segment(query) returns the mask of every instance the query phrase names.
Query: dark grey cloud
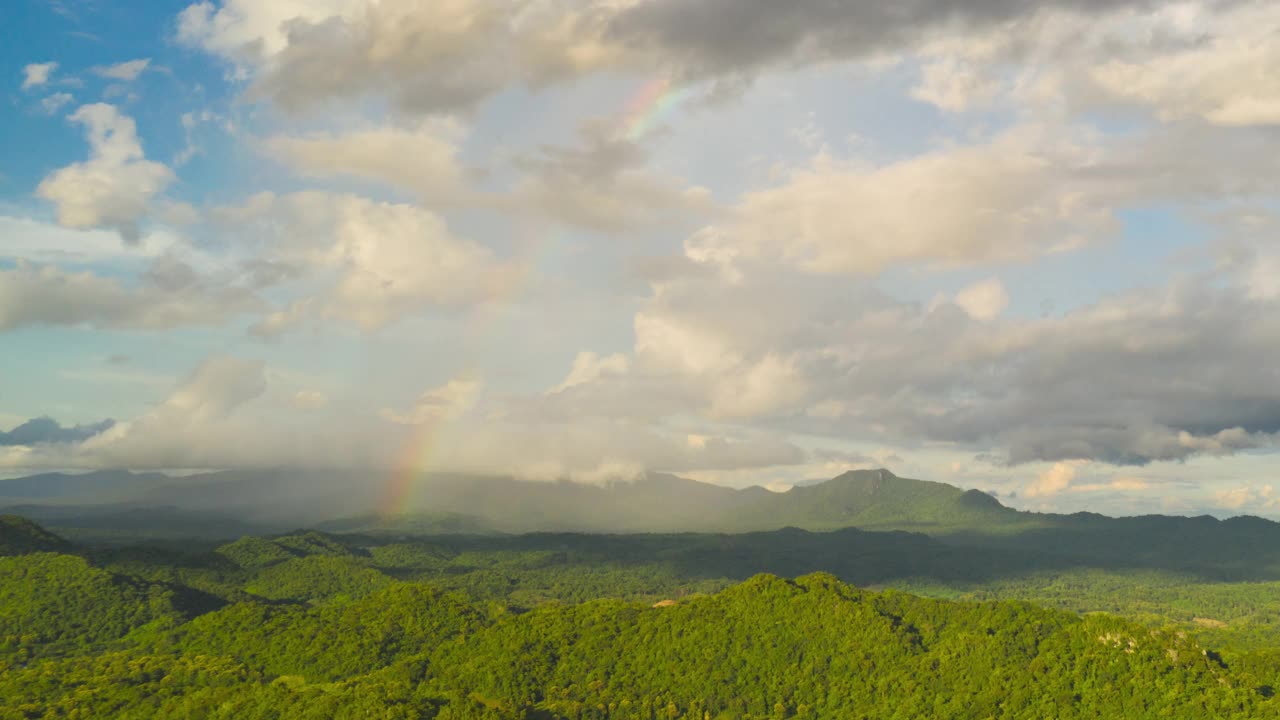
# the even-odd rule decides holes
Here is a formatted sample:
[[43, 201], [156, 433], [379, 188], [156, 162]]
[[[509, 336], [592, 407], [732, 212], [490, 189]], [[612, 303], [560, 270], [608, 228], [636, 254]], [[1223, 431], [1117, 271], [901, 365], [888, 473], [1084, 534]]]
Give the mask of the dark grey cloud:
[[109, 429], [115, 424], [115, 420], [107, 419], [97, 423], [64, 427], [57, 421], [49, 417], [32, 418], [7, 432], [0, 431], [0, 447], [9, 446], [27, 446], [60, 443], [78, 443]]
[[464, 112], [507, 87], [521, 85], [535, 88], [597, 72], [617, 70], [670, 71], [685, 79], [715, 79], [711, 94], [734, 92], [762, 69], [869, 57], [877, 53], [912, 49], [939, 34], [981, 31], [1059, 8], [1088, 15], [1168, 4], [1154, 0], [1051, 0], [1029, 3], [1012, 0], [906, 0], [899, 2], [816, 0], [650, 0], [625, 6], [601, 0], [554, 0], [544, 3], [509, 3], [498, 0], [470, 0], [460, 3], [422, 3], [411, 0], [385, 0], [354, 14], [326, 16], [320, 9], [307, 9], [283, 23], [254, 9], [192, 5], [180, 18], [178, 39], [259, 69], [250, 93], [294, 110], [319, 106], [329, 100], [375, 94], [389, 98], [395, 108], [408, 113]]
[[1141, 0], [1065, 0], [1031, 3], [1014, 0], [904, 0], [900, 2], [817, 0], [653, 0], [633, 5], [613, 19], [609, 26], [610, 38], [665, 59], [689, 76], [704, 77], [748, 72], [766, 65], [799, 64], [854, 58], [910, 47], [938, 31], [960, 32], [988, 27], [1055, 8], [1093, 13], [1163, 4]]

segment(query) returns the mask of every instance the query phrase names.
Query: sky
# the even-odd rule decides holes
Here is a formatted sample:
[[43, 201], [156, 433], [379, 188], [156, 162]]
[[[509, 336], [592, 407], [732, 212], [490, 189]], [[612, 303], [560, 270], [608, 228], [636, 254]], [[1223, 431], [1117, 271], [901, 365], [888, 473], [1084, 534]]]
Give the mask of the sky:
[[659, 470], [720, 484], [777, 488], [867, 466], [988, 491], [1012, 506], [1050, 512], [1280, 514], [1273, 478], [1280, 421], [1280, 151], [1280, 8], [1269, 2], [914, 0], [894, 4], [805, 0], [239, 0], [133, 3], [98, 0], [18, 0], [6, 8], [0, 68], [0, 475], [116, 467], [175, 470], [292, 466], [368, 468], [371, 472], [465, 471], [598, 482]]

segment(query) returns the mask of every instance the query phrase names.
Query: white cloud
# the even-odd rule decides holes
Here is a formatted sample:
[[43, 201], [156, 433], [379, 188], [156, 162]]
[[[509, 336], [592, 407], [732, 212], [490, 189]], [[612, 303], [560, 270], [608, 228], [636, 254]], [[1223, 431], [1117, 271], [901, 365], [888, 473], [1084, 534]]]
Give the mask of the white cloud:
[[311, 411], [323, 409], [328, 405], [328, 398], [324, 393], [313, 390], [300, 390], [295, 393], [293, 397], [293, 407], [300, 410]]
[[956, 304], [972, 317], [979, 320], [990, 320], [999, 316], [1008, 305], [1009, 297], [1003, 285], [998, 279], [992, 278], [967, 287], [958, 292], [955, 299]]
[[400, 413], [385, 407], [381, 413], [383, 418], [393, 423], [405, 425], [419, 425], [436, 424], [448, 421], [469, 409], [475, 401], [477, 394], [483, 386], [483, 381], [474, 377], [458, 377], [451, 380], [444, 385], [424, 392], [417, 400], [407, 413]]
[[56, 204], [58, 223], [68, 227], [82, 229], [103, 227], [117, 230], [126, 242], [136, 242], [140, 236], [139, 223], [148, 211], [151, 200], [173, 181], [173, 173], [162, 164], [146, 160], [132, 119], [119, 113], [114, 106], [99, 103], [81, 106], [69, 119], [85, 126], [91, 151], [89, 160], [65, 167], [50, 174], [37, 186], [37, 195]]
[[997, 80], [984, 72], [986, 68], [979, 68], [953, 57], [946, 57], [931, 61], [924, 65], [920, 82], [911, 92], [912, 97], [951, 112], [963, 112], [991, 101], [997, 94], [1000, 88]]
[[[251, 199], [244, 207], [217, 210], [214, 215], [240, 235], [245, 249], [257, 249], [261, 258], [307, 269], [313, 275], [332, 278], [318, 309], [324, 316], [343, 318], [371, 330], [430, 305], [462, 305], [488, 301], [512, 280], [515, 269], [499, 262], [488, 248], [454, 235], [438, 215], [414, 205], [377, 202], [357, 196], [308, 192], [281, 196], [262, 194]], [[260, 325], [266, 336], [303, 318], [304, 308], [296, 306]]]
[[1243, 486], [1215, 491], [1213, 497], [1219, 507], [1235, 511], [1254, 512], [1270, 510], [1274, 510], [1280, 506], [1280, 497], [1275, 496], [1273, 487], [1270, 483], [1257, 486], [1251, 484]]
[[262, 394], [266, 388], [263, 363], [246, 361], [227, 356], [216, 356], [204, 362], [154, 411], [154, 415], [167, 422], [176, 421], [185, 425], [197, 425], [224, 418], [240, 406]]
[[136, 79], [140, 74], [146, 70], [150, 63], [150, 58], [144, 58], [103, 66], [92, 67], [92, 72], [102, 77], [125, 82], [130, 82]]
[[694, 258], [781, 260], [818, 273], [875, 273], [895, 264], [916, 263], [931, 266], [962, 266], [1024, 259], [1077, 246], [1107, 235], [1116, 227], [1105, 190], [1089, 179], [1088, 168], [1100, 158], [1090, 139], [1060, 128], [1026, 126], [1007, 131], [982, 144], [950, 146], [876, 167], [865, 167], [818, 157], [809, 168], [796, 170], [779, 186], [746, 194], [722, 224], [705, 228], [687, 241], [688, 253]]
[[1054, 463], [1050, 468], [1040, 474], [1036, 480], [1025, 487], [1022, 493], [1028, 497], [1041, 497], [1057, 495], [1067, 490], [1077, 475], [1078, 469], [1086, 462], [1082, 461], [1068, 461]]
[[625, 355], [618, 353], [602, 357], [593, 352], [585, 351], [577, 354], [569, 373], [562, 383], [553, 388], [550, 392], [561, 392], [569, 388], [579, 385], [594, 382], [607, 375], [618, 375], [626, 372], [629, 367], [629, 360]]
[[1169, 48], [1160, 48], [1136, 58], [1121, 57], [1099, 61], [1092, 69], [1092, 79], [1112, 97], [1149, 106], [1166, 120], [1194, 117], [1222, 126], [1280, 125], [1280, 79], [1274, 70], [1280, 63], [1280, 20], [1272, 3], [1245, 2], [1223, 10], [1204, 3], [1186, 3], [1189, 21], [1179, 29], [1186, 41]]
[[23, 69], [24, 79], [21, 87], [25, 90], [43, 85], [48, 83], [53, 73], [57, 68], [59, 64], [56, 62], [47, 62], [45, 63], [35, 63], [26, 65]]
[[463, 173], [456, 158], [460, 129], [456, 123], [440, 121], [423, 124], [415, 129], [379, 128], [336, 134], [319, 134], [300, 137], [278, 136], [267, 139], [263, 146], [269, 154], [286, 163], [302, 175], [312, 177], [349, 177], [376, 182], [415, 193], [429, 203], [455, 201], [464, 191]]
[[41, 100], [41, 107], [46, 113], [51, 115], [55, 114], [64, 106], [70, 103], [74, 100], [73, 96], [64, 92], [60, 92], [49, 95]]

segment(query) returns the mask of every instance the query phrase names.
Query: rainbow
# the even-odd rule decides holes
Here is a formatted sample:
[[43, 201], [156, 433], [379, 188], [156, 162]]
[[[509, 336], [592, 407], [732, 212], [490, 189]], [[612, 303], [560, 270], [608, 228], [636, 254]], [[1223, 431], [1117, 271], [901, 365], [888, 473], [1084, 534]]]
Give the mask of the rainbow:
[[[462, 413], [454, 411], [416, 427], [400, 453], [378, 506], [378, 512], [386, 523], [407, 513], [414, 504], [417, 481], [431, 468], [452, 422]], [[645, 83], [630, 96], [623, 109], [619, 126], [620, 135], [628, 140], [639, 140], [654, 129], [693, 93], [689, 87], [674, 87], [669, 77], [659, 77]], [[476, 316], [468, 325], [468, 343], [473, 354], [478, 354], [491, 335], [493, 327], [502, 314], [501, 309], [523, 289], [542, 250], [548, 245], [544, 230], [537, 231], [526, 247], [525, 257], [516, 263], [514, 270], [495, 290], [489, 299], [476, 310]], [[477, 364], [473, 358], [463, 376], [476, 376]]]
[[623, 112], [622, 135], [629, 140], [637, 140], [652, 130], [665, 117], [669, 115], [692, 94], [692, 88], [673, 88], [669, 78], [663, 77], [646, 82], [628, 101]]
[[378, 513], [386, 522], [405, 515], [413, 505], [415, 482], [430, 465], [437, 452], [448, 424], [459, 415], [462, 408], [453, 407], [440, 417], [421, 424], [413, 431], [397, 462], [378, 508]]
[[[406, 514], [414, 504], [417, 482], [433, 465], [441, 446], [447, 439], [450, 426], [471, 405], [469, 401], [455, 404], [441, 415], [414, 427], [392, 468], [390, 478], [383, 488], [377, 511], [385, 524]], [[549, 244], [550, 238], [544, 229], [526, 237], [523, 252], [513, 262], [510, 271], [502, 275], [487, 298], [476, 308], [468, 325], [464, 343], [471, 357], [457, 377], [474, 380], [479, 377], [478, 358], [485, 350], [484, 346], [495, 334], [492, 330], [505, 315], [503, 311], [512, 299], [521, 293], [526, 286], [543, 251]]]

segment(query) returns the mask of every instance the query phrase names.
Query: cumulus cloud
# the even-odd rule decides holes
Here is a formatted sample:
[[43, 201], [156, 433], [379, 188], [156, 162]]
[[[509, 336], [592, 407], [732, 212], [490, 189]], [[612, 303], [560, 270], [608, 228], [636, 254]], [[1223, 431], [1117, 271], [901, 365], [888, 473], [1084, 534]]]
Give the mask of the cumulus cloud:
[[1009, 301], [1008, 295], [1002, 283], [997, 279], [992, 278], [969, 286], [956, 293], [955, 303], [973, 318], [980, 320], [989, 320], [999, 316], [1008, 305]]
[[978, 33], [1032, 18], [1053, 9], [1090, 18], [1146, 4], [1121, 0], [1070, 0], [1032, 5], [977, 0], [943, 5], [922, 0], [897, 4], [891, 9], [864, 3], [842, 4], [811, 0], [783, 4], [728, 0], [694, 3], [683, 0], [562, 0], [511, 7], [496, 0], [456, 0], [425, 4], [402, 0], [331, 0], [320, 3], [256, 3], [245, 0], [226, 0], [220, 6], [207, 1], [191, 5], [178, 16], [178, 40], [224, 57], [255, 80], [254, 91], [291, 108], [307, 107], [329, 99], [356, 97], [371, 93], [387, 96], [402, 110], [429, 112], [466, 108], [507, 87], [518, 84], [538, 86], [599, 71], [624, 69], [663, 70], [684, 79], [741, 81], [767, 68], [870, 58], [910, 50], [943, 33]]
[[469, 409], [482, 385], [482, 381], [473, 377], [459, 377], [451, 380], [444, 385], [424, 392], [407, 413], [400, 413], [388, 408], [382, 410], [382, 417], [391, 422], [404, 425], [423, 425], [443, 422]]
[[30, 419], [6, 432], [0, 430], [0, 447], [44, 445], [54, 443], [79, 443], [111, 428], [115, 424], [113, 420], [108, 419], [97, 423], [65, 427], [52, 418], [42, 417]]
[[23, 69], [23, 75], [24, 77], [21, 88], [24, 90], [43, 85], [48, 83], [53, 73], [57, 68], [59, 64], [56, 62], [47, 62], [43, 63], [35, 63], [26, 65]]
[[27, 326], [46, 325], [85, 326], [100, 328], [158, 330], [188, 325], [218, 324], [235, 315], [255, 308], [258, 302], [253, 295], [237, 287], [225, 287], [209, 283], [180, 261], [168, 257], [153, 264], [150, 275], [134, 287], [127, 286], [114, 278], [97, 275], [87, 271], [71, 272], [49, 265], [37, 265], [20, 260], [12, 269], [0, 270], [0, 332]]
[[80, 107], [69, 119], [86, 127], [91, 152], [89, 160], [68, 166], [52, 173], [39, 184], [36, 191], [38, 196], [55, 204], [59, 223], [68, 227], [82, 229], [103, 227], [117, 230], [126, 242], [135, 243], [140, 237], [139, 222], [147, 214], [150, 201], [173, 181], [173, 173], [163, 164], [146, 160], [132, 119], [119, 113], [114, 106], [98, 103]]
[[146, 70], [150, 63], [150, 58], [144, 58], [103, 66], [96, 66], [91, 69], [93, 73], [105, 78], [126, 82], [130, 82], [136, 79], [140, 74]]
[[413, 129], [383, 127], [337, 134], [318, 134], [298, 137], [281, 135], [267, 139], [263, 144], [267, 152], [306, 177], [347, 177], [370, 181], [409, 191], [431, 204], [456, 201], [465, 191], [464, 173], [457, 160], [458, 142], [461, 132], [458, 124], [441, 121], [422, 125]]
[[609, 3], [551, 2], [512, 7], [496, 0], [451, 0], [424, 4], [410, 0], [333, 0], [322, 3], [260, 3], [247, 0], [228, 0], [219, 7], [207, 1], [190, 6], [179, 15], [177, 39], [225, 57], [255, 79], [253, 91], [288, 108], [304, 108], [332, 98], [353, 98], [372, 93], [387, 95], [402, 111], [431, 112], [464, 108], [513, 83], [544, 83], [608, 65], [618, 50], [602, 39]]
[[1067, 490], [1076, 476], [1082, 461], [1059, 462], [1040, 474], [1038, 478], [1024, 488], [1023, 493], [1025, 497], [1039, 497], [1055, 495]]
[[625, 367], [542, 398], [540, 412], [555, 417], [601, 413], [654, 421], [687, 416], [717, 417], [821, 437], [910, 446], [928, 442], [981, 453], [996, 447], [1002, 463], [1095, 461], [1123, 465], [1182, 460], [1199, 455], [1224, 455], [1274, 444], [1280, 429], [1280, 395], [1271, 391], [1269, 348], [1280, 342], [1280, 327], [1272, 319], [1276, 306], [1214, 276], [1186, 280], [1169, 287], [1119, 294], [1066, 314], [1032, 319], [994, 315], [981, 320], [951, 303], [929, 306], [892, 299], [870, 283], [744, 263], [737, 277], [690, 276], [662, 281], [635, 315], [635, 345]]
[[1198, 118], [1222, 126], [1280, 125], [1280, 80], [1271, 69], [1280, 64], [1280, 21], [1272, 5], [1264, 2], [1246, 2], [1222, 9], [1211, 3], [1192, 3], [1185, 5], [1181, 24], [1172, 28], [1188, 41], [1169, 45], [1138, 57], [1101, 60], [1092, 68], [1092, 79], [1113, 98], [1149, 106], [1164, 119]]
[[[254, 249], [260, 259], [294, 268], [301, 268], [329, 284], [315, 308], [321, 315], [349, 320], [367, 329], [377, 328], [429, 305], [463, 305], [487, 301], [509, 282], [515, 269], [499, 261], [487, 247], [454, 235], [441, 217], [418, 206], [374, 201], [360, 196], [305, 192], [279, 196], [265, 192], [239, 207], [223, 208], [213, 213], [219, 222], [241, 235], [244, 247]], [[292, 305], [257, 324], [255, 334], [272, 337], [300, 322], [313, 307], [305, 303]]]
[[723, 223], [705, 228], [688, 240], [687, 249], [694, 258], [782, 260], [819, 273], [875, 273], [895, 264], [914, 263], [936, 266], [958, 266], [1016, 260], [1075, 247], [1108, 235], [1116, 226], [1106, 191], [1090, 175], [1099, 155], [1091, 139], [1050, 127], [1022, 126], [979, 144], [950, 146], [872, 168], [819, 156], [811, 166], [793, 171], [782, 185], [745, 194]]

